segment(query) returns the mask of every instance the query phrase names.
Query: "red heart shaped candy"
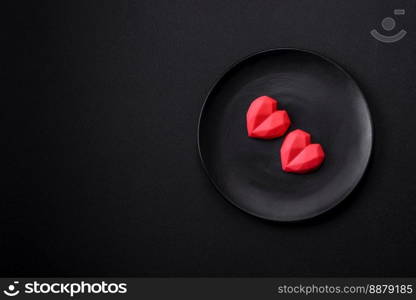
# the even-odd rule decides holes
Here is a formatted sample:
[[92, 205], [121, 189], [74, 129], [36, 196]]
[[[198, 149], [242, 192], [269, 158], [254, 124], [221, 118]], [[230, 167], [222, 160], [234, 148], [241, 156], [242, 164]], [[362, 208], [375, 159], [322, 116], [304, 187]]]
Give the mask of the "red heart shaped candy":
[[289, 133], [284, 140], [280, 150], [282, 169], [287, 172], [298, 173], [307, 173], [316, 169], [321, 165], [325, 157], [325, 154], [320, 144], [311, 144], [311, 138], [310, 134], [302, 130], [297, 129]]
[[287, 113], [285, 110], [277, 110], [277, 101], [270, 97], [266, 96], [262, 96], [255, 99], [251, 104], [247, 112], [246, 116], [248, 136], [253, 138], [270, 139], [276, 138], [282, 136], [290, 126], [291, 122]]

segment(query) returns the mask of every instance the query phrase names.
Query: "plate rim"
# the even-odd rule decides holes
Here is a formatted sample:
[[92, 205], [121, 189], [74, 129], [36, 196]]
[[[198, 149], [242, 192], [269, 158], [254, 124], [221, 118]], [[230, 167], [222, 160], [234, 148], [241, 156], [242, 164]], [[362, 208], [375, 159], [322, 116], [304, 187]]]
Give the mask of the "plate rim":
[[[372, 156], [374, 139], [374, 126], [373, 121], [366, 97], [357, 81], [340, 65], [332, 59], [316, 51], [293, 47], [281, 47], [277, 48], [272, 48], [255, 52], [241, 58], [228, 66], [219, 76], [210, 87], [205, 97], [198, 117], [197, 136], [197, 144], [198, 154], [204, 171], [212, 184], [222, 197], [234, 206], [246, 213], [261, 219], [279, 223], [295, 223], [311, 219], [319, 216], [331, 210], [345, 200], [357, 186], [362, 179], [367, 170], [371, 156]], [[224, 193], [215, 181], [208, 169], [205, 162], [201, 151], [200, 138], [200, 134], [201, 120], [208, 101], [212, 93], [225, 76], [231, 72], [235, 68], [247, 60], [262, 55], [274, 52], [289, 51], [287, 50], [311, 54], [317, 56], [333, 65], [349, 78], [357, 87], [363, 99], [365, 109], [369, 117], [370, 135], [369, 151], [364, 166], [359, 175], [347, 191], [336, 201], [326, 208], [315, 213], [299, 218], [272, 218], [259, 214], [253, 212], [247, 209], [242, 207], [230, 197]]]

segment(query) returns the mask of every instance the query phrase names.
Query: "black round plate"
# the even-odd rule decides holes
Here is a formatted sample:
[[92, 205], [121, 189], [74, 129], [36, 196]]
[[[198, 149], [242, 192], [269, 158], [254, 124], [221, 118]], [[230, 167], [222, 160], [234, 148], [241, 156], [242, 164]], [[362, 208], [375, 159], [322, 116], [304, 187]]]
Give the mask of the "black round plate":
[[[255, 54], [232, 66], [215, 85], [207, 97], [201, 112], [198, 131], [198, 144], [200, 157], [210, 179], [225, 198], [241, 209], [251, 214], [265, 219], [279, 221], [295, 221], [314, 217], [330, 209], [343, 200], [354, 188], [362, 177], [368, 163], [372, 146], [372, 124], [369, 110], [362, 92], [350, 75], [334, 62], [318, 54], [307, 51], [294, 49], [277, 49]], [[312, 134], [312, 143], [321, 143], [326, 153], [326, 158], [322, 166], [315, 172], [303, 175], [282, 172], [280, 160], [280, 148], [284, 137], [272, 140], [263, 140], [248, 138], [246, 130], [246, 112], [252, 100], [263, 95], [267, 95], [279, 100], [278, 109], [286, 109], [293, 123], [287, 132], [300, 128]]]

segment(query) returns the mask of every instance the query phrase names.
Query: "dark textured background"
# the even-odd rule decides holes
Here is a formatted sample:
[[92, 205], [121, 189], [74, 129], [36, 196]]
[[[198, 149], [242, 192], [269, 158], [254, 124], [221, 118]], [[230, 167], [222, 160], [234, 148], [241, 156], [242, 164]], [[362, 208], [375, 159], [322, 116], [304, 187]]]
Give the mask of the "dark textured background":
[[[14, 2], [14, 7], [5, 7], [3, 11], [9, 17], [2, 29], [13, 54], [3, 56], [6, 78], [2, 95], [1, 122], [2, 179], [0, 194], [0, 276], [324, 276], [416, 276], [416, 182], [414, 174], [416, 141], [414, 134], [416, 119], [416, 5], [414, 1], [273, 0], [267, 1], [222, 1], [40, 1]], [[209, 88], [230, 64], [254, 52], [276, 47], [297, 47], [317, 51], [337, 61], [356, 78], [368, 99], [375, 126], [375, 146], [369, 169], [357, 190], [342, 204], [328, 214], [300, 224], [279, 224], [266, 222], [246, 214], [224, 201], [204, 174], [197, 155], [196, 132], [199, 111]], [[392, 14], [393, 8], [406, 8], [406, 15], [398, 18], [398, 29], [405, 27], [410, 33], [398, 44], [382, 44], [371, 38], [368, 32], [375, 26], [380, 30], [381, 19]]]

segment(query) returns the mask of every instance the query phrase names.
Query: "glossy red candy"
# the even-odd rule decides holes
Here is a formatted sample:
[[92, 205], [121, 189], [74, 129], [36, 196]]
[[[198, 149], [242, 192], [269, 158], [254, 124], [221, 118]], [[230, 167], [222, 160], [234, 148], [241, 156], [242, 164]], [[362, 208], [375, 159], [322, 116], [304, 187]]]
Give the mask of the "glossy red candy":
[[247, 112], [246, 116], [248, 136], [253, 138], [270, 139], [276, 138], [282, 136], [290, 126], [291, 122], [287, 113], [285, 110], [277, 110], [277, 101], [270, 97], [266, 96], [262, 96], [255, 99], [251, 104]]
[[310, 134], [302, 130], [297, 129], [289, 133], [284, 140], [280, 150], [282, 169], [287, 172], [298, 173], [302, 174], [307, 173], [316, 169], [323, 163], [325, 156], [322, 146], [319, 144], [311, 144], [311, 138]]

